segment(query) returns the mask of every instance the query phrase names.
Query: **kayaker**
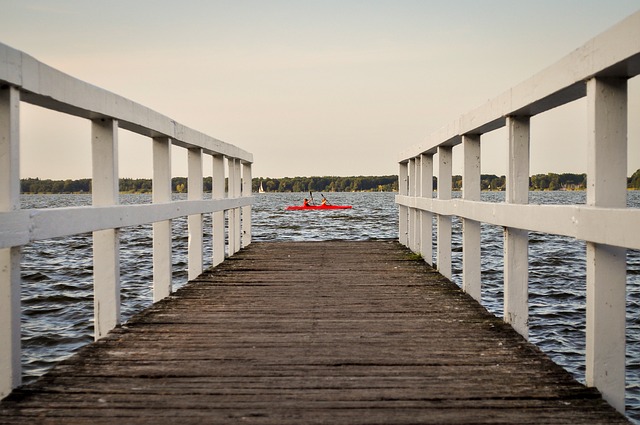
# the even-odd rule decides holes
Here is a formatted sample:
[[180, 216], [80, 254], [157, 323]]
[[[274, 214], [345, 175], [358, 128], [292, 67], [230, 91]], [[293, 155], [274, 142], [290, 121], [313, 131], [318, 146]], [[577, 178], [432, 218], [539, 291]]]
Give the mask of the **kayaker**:
[[306, 207], [310, 206], [309, 203], [308, 199], [306, 197], [303, 202], [303, 206]]
[[326, 198], [323, 197], [321, 204], [323, 206], [327, 205], [328, 204]]

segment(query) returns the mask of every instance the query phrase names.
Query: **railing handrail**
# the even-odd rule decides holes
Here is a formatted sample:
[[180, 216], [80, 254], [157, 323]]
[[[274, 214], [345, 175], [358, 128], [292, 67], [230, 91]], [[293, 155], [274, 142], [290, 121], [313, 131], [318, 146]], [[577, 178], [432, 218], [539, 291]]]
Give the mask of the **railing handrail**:
[[22, 101], [48, 109], [91, 120], [103, 117], [117, 120], [119, 127], [150, 138], [167, 137], [172, 140], [172, 144], [187, 148], [202, 148], [204, 153], [224, 155], [249, 163], [253, 162], [253, 155], [236, 146], [222, 141], [185, 126], [166, 116], [131, 100], [66, 74], [39, 61], [27, 54], [4, 44], [0, 43], [0, 84], [7, 84], [20, 88]]
[[[119, 231], [123, 227], [153, 224], [153, 301], [157, 301], [172, 293], [172, 235], [171, 220], [180, 217], [188, 217], [188, 278], [193, 279], [203, 272], [203, 214], [212, 213], [212, 265], [218, 264], [241, 248], [251, 243], [251, 166], [254, 155], [239, 148], [182, 125], [169, 118], [135, 102], [65, 74], [22, 52], [0, 43], [0, 399], [21, 383], [21, 344], [20, 269], [21, 247], [35, 241], [93, 232], [94, 320], [95, 338], [99, 339], [120, 323], [120, 282]], [[21, 101], [91, 121], [92, 171], [92, 206], [43, 209], [21, 209], [20, 190], [20, 128], [19, 115]], [[121, 128], [152, 138], [153, 170], [152, 204], [119, 205], [118, 132]], [[187, 200], [174, 201], [171, 195], [171, 145], [187, 148], [188, 176]], [[203, 155], [211, 156], [213, 190], [212, 199], [203, 199]], [[228, 216], [228, 231], [225, 226], [225, 212]]]
[[24, 209], [0, 214], [0, 249], [26, 245], [30, 242], [74, 235], [108, 229], [130, 227], [168, 220], [186, 216], [223, 211], [253, 205], [253, 197], [230, 198], [193, 201], [182, 200], [165, 203], [129, 205], [118, 205], [99, 207], [88, 206], [39, 209]]
[[426, 140], [399, 152], [399, 162], [404, 162], [423, 153], [436, 153], [437, 147], [446, 145], [453, 146], [461, 143], [461, 136], [465, 134], [483, 134], [504, 127], [507, 116], [533, 116], [586, 96], [586, 81], [595, 77], [608, 77], [613, 76], [630, 78], [640, 74], [640, 11], [633, 14], [600, 35], [592, 39], [559, 61], [475, 109], [462, 115], [456, 120], [427, 136]]
[[[504, 319], [524, 336], [528, 337], [528, 231], [570, 236], [586, 242], [587, 271], [586, 342], [586, 384], [599, 388], [606, 400], [619, 410], [624, 411], [625, 388], [626, 266], [626, 249], [640, 249], [640, 232], [635, 231], [640, 223], [640, 208], [627, 208], [627, 80], [640, 74], [640, 12], [636, 12], [553, 65], [431, 135], [423, 142], [403, 151], [399, 155], [399, 240], [432, 264], [432, 222], [434, 213], [437, 220], [436, 267], [445, 276], [451, 279], [451, 215], [462, 218], [462, 289], [481, 302], [480, 222], [504, 227]], [[583, 97], [587, 97], [587, 205], [528, 205], [530, 156], [530, 117]], [[507, 126], [508, 149], [505, 203], [489, 203], [480, 201], [480, 159], [482, 134]], [[461, 144], [463, 152], [462, 199], [451, 199], [453, 147]], [[432, 199], [432, 183], [435, 159], [439, 164], [437, 199]]]
[[[501, 227], [515, 228], [529, 231], [570, 237], [580, 240], [632, 249], [640, 249], [640, 232], [632, 232], [628, 226], [638, 220], [640, 210], [631, 208], [603, 208], [581, 205], [546, 205], [518, 204], [472, 201], [462, 199], [440, 200], [436, 198], [413, 197], [399, 194], [396, 198], [398, 203], [408, 207], [432, 212], [439, 215], [454, 216]], [[606, 228], [602, 225], [606, 222]]]

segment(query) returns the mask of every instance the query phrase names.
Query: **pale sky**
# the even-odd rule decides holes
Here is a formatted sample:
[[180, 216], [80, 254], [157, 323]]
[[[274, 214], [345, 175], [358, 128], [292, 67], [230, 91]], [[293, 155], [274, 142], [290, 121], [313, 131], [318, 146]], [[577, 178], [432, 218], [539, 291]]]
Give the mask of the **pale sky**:
[[[0, 0], [0, 41], [66, 73], [143, 104], [183, 124], [254, 153], [253, 177], [397, 174], [398, 152], [424, 140], [429, 134], [545, 68], [640, 8], [640, 0], [368, 0], [269, 1], [165, 0]], [[21, 113], [21, 176], [61, 179], [90, 177], [90, 123], [24, 104]], [[586, 172], [586, 103], [581, 101], [532, 119], [531, 173]], [[120, 130], [120, 177], [151, 177], [151, 140]], [[640, 167], [640, 79], [630, 80], [629, 162], [628, 175]], [[498, 131], [483, 137], [482, 173], [505, 173], [506, 135]], [[174, 148], [173, 175], [186, 177], [186, 156], [182, 149]], [[460, 173], [459, 162], [454, 148], [454, 173]]]

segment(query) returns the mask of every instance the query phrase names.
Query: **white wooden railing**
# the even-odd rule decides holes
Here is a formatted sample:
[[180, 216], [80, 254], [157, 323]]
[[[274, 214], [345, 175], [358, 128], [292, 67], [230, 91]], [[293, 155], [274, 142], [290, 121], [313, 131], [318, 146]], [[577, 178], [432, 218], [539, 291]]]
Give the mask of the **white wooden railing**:
[[[627, 80], [640, 72], [640, 11], [587, 43], [557, 63], [471, 112], [429, 137], [427, 141], [402, 152], [399, 159], [399, 241], [421, 255], [432, 264], [432, 219], [436, 217], [436, 268], [446, 277], [451, 278], [451, 216], [462, 218], [463, 227], [462, 284], [464, 290], [480, 302], [481, 295], [480, 222], [504, 227], [504, 319], [524, 336], [528, 337], [528, 232], [532, 231], [573, 237], [586, 242], [587, 270], [586, 343], [586, 383], [599, 389], [610, 403], [620, 411], [624, 411], [625, 385], [625, 317], [626, 249], [640, 249], [640, 209], [626, 208], [627, 142]], [[529, 167], [530, 129], [530, 117], [585, 96], [588, 104], [587, 168], [588, 184], [586, 206], [528, 205]], [[505, 203], [480, 202], [480, 157], [483, 135], [504, 126], [508, 127], [508, 159]], [[451, 199], [453, 146], [462, 145], [463, 176], [462, 199]], [[434, 159], [438, 163], [437, 198], [432, 198]]]
[[[93, 254], [95, 338], [99, 339], [120, 322], [119, 231], [124, 227], [153, 223], [153, 300], [158, 301], [171, 293], [172, 261], [171, 219], [188, 216], [188, 277], [193, 279], [203, 271], [203, 214], [213, 213], [213, 265], [219, 264], [225, 257], [225, 247], [230, 255], [251, 242], [251, 172], [252, 154], [179, 124], [167, 117], [134, 102], [69, 76], [42, 63], [22, 52], [0, 43], [0, 399], [21, 383], [20, 269], [21, 247], [34, 241], [89, 232], [93, 232]], [[92, 171], [92, 206], [88, 207], [24, 210], [20, 208], [20, 172], [19, 114], [21, 101], [42, 107], [91, 120]], [[152, 205], [118, 205], [118, 131], [119, 127], [151, 138], [153, 147], [153, 186]], [[188, 149], [188, 200], [171, 202], [171, 145]], [[203, 156], [212, 158], [213, 199], [203, 200]], [[225, 169], [228, 169], [228, 190], [225, 194]], [[225, 231], [225, 211], [228, 218], [228, 232]]]

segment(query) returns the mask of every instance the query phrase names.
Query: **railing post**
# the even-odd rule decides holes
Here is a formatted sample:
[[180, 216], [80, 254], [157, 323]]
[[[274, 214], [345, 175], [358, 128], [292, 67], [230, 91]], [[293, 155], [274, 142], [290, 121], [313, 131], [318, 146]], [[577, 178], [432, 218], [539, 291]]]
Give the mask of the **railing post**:
[[[523, 336], [528, 339], [528, 231], [519, 229], [504, 228], [504, 320]], [[507, 116], [509, 156], [505, 199], [507, 203], [528, 204], [530, 149], [530, 118], [521, 116]]]
[[[591, 242], [587, 242], [587, 277], [586, 330], [586, 385], [597, 387], [609, 403], [622, 413], [625, 409], [625, 359], [626, 277], [626, 249]], [[621, 208], [626, 207], [627, 133], [627, 79], [605, 79], [593, 78], [587, 82], [588, 125], [587, 154], [587, 206]]]
[[[232, 255], [239, 251], [240, 247], [240, 219], [239, 208], [234, 208], [228, 211], [229, 247], [229, 255]], [[228, 191], [229, 197], [234, 198], [238, 197], [240, 194], [240, 189], [239, 160], [232, 158], [228, 159], [229, 176]]]
[[[422, 253], [422, 250], [421, 246], [423, 242], [422, 237], [422, 217], [421, 210], [415, 207], [414, 212], [415, 216], [413, 233], [414, 241], [414, 246], [413, 251], [417, 253]], [[422, 155], [418, 155], [415, 159], [414, 169], [415, 173], [414, 181], [415, 187], [415, 197], [420, 197], [422, 193], [422, 185], [423, 183], [421, 175], [422, 171]]]
[[[95, 340], [103, 337], [120, 322], [120, 272], [119, 249], [119, 229], [109, 229], [93, 232], [94, 296]], [[92, 196], [93, 206], [102, 206], [117, 205], [119, 193], [118, 166], [118, 145], [117, 140], [118, 124], [116, 120], [104, 118], [92, 120], [92, 161], [93, 165]]]
[[[0, 249], [0, 398], [7, 396], [11, 390], [21, 384], [21, 337], [20, 266], [21, 252], [20, 247]], [[12, 86], [0, 87], [0, 212], [6, 212], [20, 209], [19, 134], [20, 91]]]
[[[418, 217], [416, 208], [409, 207], [409, 214], [408, 239], [409, 248], [414, 252], [418, 252], [417, 244], [417, 240], [419, 233], [417, 230]], [[408, 170], [409, 168], [409, 197], [415, 198], [418, 192], [417, 187], [418, 179], [416, 175], [417, 173], [417, 168], [416, 157], [409, 160]]]
[[[234, 253], [239, 251], [241, 248], [241, 208], [239, 207], [233, 209], [233, 214], [235, 218], [234, 223], [233, 233], [235, 240], [235, 248]], [[234, 164], [235, 177], [234, 180], [234, 197], [239, 198], [241, 195], [241, 159], [235, 159]]]
[[[251, 234], [252, 230], [251, 225], [251, 206], [250, 205], [242, 207], [242, 247], [248, 246], [251, 242]], [[252, 196], [252, 176], [251, 163], [243, 162], [242, 165], [242, 197], [248, 197]]]
[[[235, 218], [234, 209], [227, 210], [227, 215], [228, 247], [228, 252], [229, 256], [234, 255], [236, 251], [236, 239], [234, 234], [235, 224]], [[235, 158], [227, 158], [228, 172], [228, 180], [227, 197], [231, 198], [235, 197]]]
[[[399, 241], [403, 246], [408, 246], [408, 207], [399, 204]], [[400, 196], [408, 196], [408, 162], [399, 162], [398, 192]]]
[[[463, 290], [479, 302], [481, 301], [481, 227], [479, 222], [468, 219], [462, 219], [463, 233], [463, 271], [462, 284]], [[462, 186], [462, 195], [464, 200], [476, 201], [480, 201], [481, 167], [481, 158], [480, 135], [462, 135], [462, 141], [464, 154], [464, 158]]]
[[[188, 280], [197, 278], [203, 272], [203, 226], [201, 213], [188, 216]], [[203, 179], [202, 156], [202, 149], [198, 148], [192, 148], [188, 150], [188, 178], [187, 182], [188, 188], [188, 200], [203, 200]]]
[[[153, 301], [156, 302], [168, 296], [172, 291], [172, 238], [171, 219], [153, 223]], [[172, 191], [171, 182], [171, 141], [168, 137], [153, 138], [153, 164], [152, 197], [152, 203], [164, 203], [171, 202]]]
[[[213, 266], [217, 265], [223, 262], [225, 258], [225, 228], [224, 211], [217, 211], [213, 213], [212, 221], [213, 245], [213, 254], [212, 262]], [[220, 155], [212, 155], [212, 199], [223, 199], [225, 195], [225, 179], [224, 156]]]
[[[437, 217], [437, 268], [440, 273], [448, 279], [452, 278], [451, 260], [452, 220], [451, 216], [446, 216], [438, 214]], [[439, 164], [437, 190], [437, 197], [441, 200], [451, 200], [452, 172], [452, 147], [448, 146], [439, 146], [438, 150]]]
[[[433, 247], [432, 249], [433, 215], [430, 211], [420, 210], [420, 252], [423, 258], [429, 265], [433, 265]], [[433, 194], [433, 155], [421, 154], [420, 158], [420, 196], [426, 198], [432, 198]]]

